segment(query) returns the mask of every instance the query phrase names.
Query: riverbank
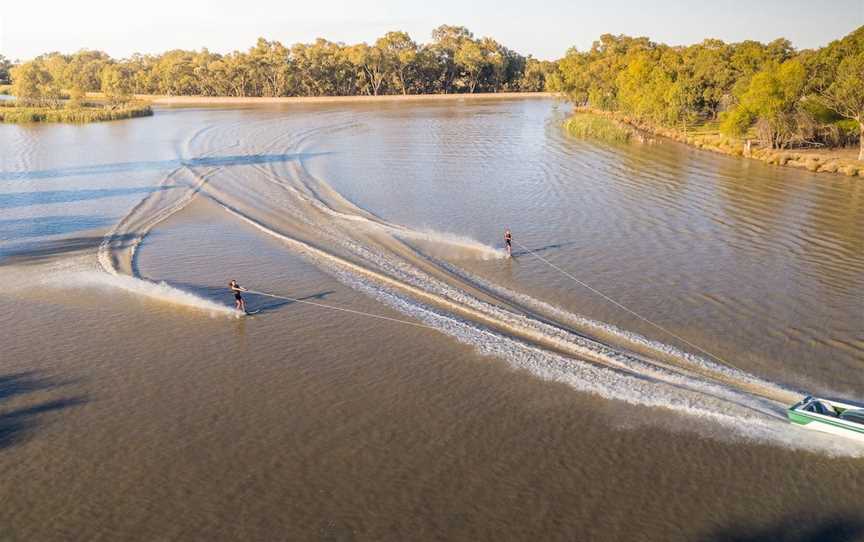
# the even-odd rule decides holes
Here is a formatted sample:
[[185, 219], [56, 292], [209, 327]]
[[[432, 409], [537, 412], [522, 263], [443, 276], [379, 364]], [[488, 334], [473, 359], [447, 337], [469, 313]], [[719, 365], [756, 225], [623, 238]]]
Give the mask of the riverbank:
[[[520, 99], [553, 98], [558, 97], [558, 93], [544, 92], [502, 92], [500, 93], [449, 94], [426, 94], [363, 96], [326, 96], [304, 97], [236, 97], [214, 96], [176, 96], [154, 95], [135, 95], [135, 99], [147, 101], [155, 105], [243, 105], [266, 104], [296, 104], [339, 103], [386, 102], [417, 101], [447, 101], [495, 99]], [[99, 97], [101, 93], [88, 93], [88, 96]]]
[[110, 106], [99, 102], [87, 103], [75, 107], [61, 106], [57, 107], [51, 106], [42, 107], [26, 106], [19, 106], [13, 101], [0, 102], [0, 123], [20, 123], [43, 122], [78, 123], [98, 122], [152, 116], [153, 112], [149, 104], [137, 101], [119, 106]]
[[611, 119], [626, 126], [632, 127], [642, 133], [647, 133], [675, 140], [708, 151], [758, 160], [771, 164], [807, 170], [814, 172], [839, 174], [851, 177], [855, 176], [864, 177], [864, 161], [857, 159], [857, 149], [847, 148], [825, 149], [778, 149], [762, 148], [753, 140], [748, 147], [747, 141], [727, 137], [715, 130], [705, 126], [686, 131], [651, 124], [621, 113], [584, 108], [577, 108], [578, 113], [590, 114]]

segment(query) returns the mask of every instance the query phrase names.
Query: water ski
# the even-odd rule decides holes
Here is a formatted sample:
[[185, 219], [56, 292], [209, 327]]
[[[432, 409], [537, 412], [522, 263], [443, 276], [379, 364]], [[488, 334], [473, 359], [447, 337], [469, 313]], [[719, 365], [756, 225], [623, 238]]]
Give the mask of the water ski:
[[245, 315], [249, 316], [252, 315], [259, 313], [261, 310], [260, 308], [252, 311], [246, 311]]

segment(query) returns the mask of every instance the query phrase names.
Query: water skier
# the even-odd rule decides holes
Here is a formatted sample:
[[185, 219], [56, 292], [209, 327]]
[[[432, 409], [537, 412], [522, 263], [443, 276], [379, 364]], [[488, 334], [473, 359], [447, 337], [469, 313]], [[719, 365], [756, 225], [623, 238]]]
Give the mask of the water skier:
[[504, 239], [506, 247], [508, 253], [508, 257], [512, 257], [512, 236], [511, 232], [509, 228], [506, 228], [504, 235]]
[[235, 306], [236, 310], [241, 311], [247, 313], [245, 301], [240, 293], [248, 291], [247, 288], [240, 286], [237, 281], [232, 279], [229, 284], [230, 289], [233, 291], [235, 299]]

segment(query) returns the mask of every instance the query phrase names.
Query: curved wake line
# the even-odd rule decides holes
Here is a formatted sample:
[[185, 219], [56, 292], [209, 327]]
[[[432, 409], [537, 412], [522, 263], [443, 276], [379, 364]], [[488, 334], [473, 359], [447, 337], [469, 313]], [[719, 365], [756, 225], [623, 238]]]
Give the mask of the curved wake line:
[[[203, 298], [192, 293], [172, 286], [163, 281], [153, 282], [136, 276], [135, 261], [137, 250], [151, 230], [157, 225], [185, 208], [191, 203], [211, 177], [220, 171], [221, 167], [214, 168], [204, 174], [198, 175], [189, 166], [180, 166], [169, 173], [162, 181], [163, 185], [170, 181], [184, 169], [188, 169], [194, 177], [194, 184], [188, 187], [180, 197], [166, 206], [156, 207], [154, 215], [148, 214], [149, 206], [152, 202], [161, 203], [165, 195], [154, 193], [143, 199], [122, 219], [112, 229], [104, 238], [97, 249], [97, 261], [105, 274], [95, 273], [86, 273], [75, 277], [81, 284], [93, 286], [111, 286], [139, 295], [162, 302], [205, 311], [213, 315], [242, 316], [241, 312], [231, 307]], [[118, 267], [119, 253], [126, 251], [122, 270]], [[197, 132], [196, 137], [207, 130]]]
[[[415, 251], [412, 241], [431, 245], [430, 255], [435, 257], [436, 245], [447, 245], [444, 254], [451, 257], [454, 251], [483, 259], [502, 258], [504, 252], [467, 238], [430, 231], [418, 231], [389, 222], [361, 209], [305, 170], [300, 161], [300, 171], [292, 174], [293, 183], [258, 165], [252, 165], [264, 179], [281, 186], [300, 205], [293, 209], [279, 206], [280, 199], [267, 199], [264, 192], [257, 193], [242, 182], [221, 201], [210, 184], [204, 193], [227, 212], [268, 235], [273, 236], [351, 288], [361, 291], [430, 327], [538, 377], [567, 384], [574, 389], [633, 404], [665, 409], [715, 423], [699, 429], [714, 437], [767, 441], [791, 447], [839, 455], [857, 454], [831, 439], [825, 440], [787, 425], [783, 404], [767, 398], [794, 393], [733, 368], [722, 367], [694, 355], [599, 322], [595, 322], [489, 283], [484, 287], [498, 295], [472, 295], [479, 280], [453, 267], [448, 278], [463, 278], [465, 289], [438, 277], [447, 267], [430, 259], [437, 268], [411, 264], [411, 258], [400, 258], [403, 249], [388, 250], [393, 241]], [[187, 206], [215, 171], [197, 177], [198, 185], [178, 201], [154, 198], [129, 214], [100, 248], [100, 265], [120, 283], [113, 284], [135, 293], [225, 314], [240, 315], [234, 310], [176, 289], [122, 274], [116, 265], [118, 255], [125, 251], [134, 274], [134, 250], [149, 229]], [[318, 236], [311, 244], [276, 231], [258, 219], [259, 213], [289, 213], [324, 236], [323, 244], [337, 242], [335, 253], [319, 247]], [[628, 340], [630, 344], [675, 359], [669, 364], [623, 350], [581, 334], [579, 327]], [[247, 191], [254, 211], [243, 213], [250, 201], [234, 207], [238, 189]], [[116, 241], [126, 232], [140, 235], [129, 248]], [[361, 232], [384, 235], [368, 237], [372, 245], [351, 234], [358, 225]], [[102, 279], [84, 276], [78, 280], [104, 283], [105, 274]]]
[[672, 345], [647, 338], [637, 333], [625, 330], [611, 324], [594, 320], [565, 310], [527, 295], [510, 290], [465, 271], [446, 262], [436, 261], [437, 265], [465, 280], [506, 299], [512, 299], [518, 304], [551, 316], [560, 321], [572, 325], [578, 329], [587, 329], [599, 334], [609, 336], [655, 353], [662, 356], [666, 356], [707, 376], [723, 380], [741, 383], [761, 390], [772, 399], [786, 403], [797, 401], [803, 394], [757, 377], [734, 367], [717, 363], [712, 360], [684, 351]]
[[[319, 211], [336, 218], [348, 221], [378, 231], [386, 232], [400, 239], [429, 243], [435, 246], [446, 245], [451, 248], [461, 249], [471, 254], [477, 254], [481, 260], [496, 260], [508, 258], [506, 251], [485, 244], [470, 237], [430, 230], [416, 230], [390, 222], [359, 208], [306, 170], [300, 160], [300, 167], [305, 175], [323, 185], [345, 205], [363, 214], [353, 214], [337, 210], [320, 199], [318, 195], [306, 183], [302, 185], [313, 194], [306, 194], [294, 187], [286, 184], [280, 178], [261, 166], [254, 166], [265, 179], [292, 194]], [[459, 252], [455, 253], [451, 250], [446, 250], [447, 256], [457, 259], [469, 257]]]
[[121, 274], [109, 274], [97, 271], [80, 271], [64, 275], [61, 280], [64, 286], [71, 286], [105, 288], [117, 288], [141, 296], [165, 303], [174, 304], [207, 312], [214, 316], [219, 315], [241, 317], [242, 313], [232, 308], [198, 296], [192, 293], [174, 287], [164, 282], [153, 282]]
[[560, 355], [441, 312], [436, 309], [408, 299], [386, 287], [376, 287], [345, 270], [331, 269], [336, 278], [353, 289], [360, 291], [381, 302], [475, 348], [482, 354], [505, 360], [513, 368], [523, 370], [541, 379], [562, 383], [578, 391], [639, 406], [665, 409], [719, 425], [725, 431], [719, 434], [708, 426], [682, 426], [686, 430], [716, 438], [745, 440], [778, 444], [791, 449], [806, 450], [835, 456], [864, 457], [864, 451], [854, 443], [841, 441], [795, 428], [786, 422], [782, 407], [778, 405], [755, 404], [747, 394], [727, 389], [718, 390], [724, 397], [708, 393], [707, 389], [695, 394], [689, 389], [621, 372], [616, 369]]
[[[475, 346], [480, 352], [502, 358], [515, 367], [524, 369], [541, 378], [565, 383], [578, 390], [638, 405], [661, 408], [719, 423], [726, 431], [720, 436], [772, 442], [797, 449], [806, 449], [837, 455], [854, 455], [863, 452], [858, 448], [848, 447], [832, 439], [824, 440], [818, 435], [805, 434], [786, 423], [783, 405], [713, 382], [698, 379], [646, 363], [587, 339], [572, 339], [568, 351], [589, 361], [562, 355], [557, 349], [547, 350], [548, 341], [524, 330], [517, 334], [529, 340], [511, 336], [506, 324], [495, 322], [493, 328], [482, 327], [474, 318], [488, 323], [490, 315], [468, 313], [471, 319], [463, 319], [406, 297], [398, 292], [418, 293], [415, 288], [274, 231], [231, 208], [216, 201], [228, 212], [257, 229], [281, 240], [352, 288], [358, 290], [463, 342]], [[420, 291], [421, 296], [434, 304], [443, 301], [433, 294]]]
[[[190, 165], [184, 164], [172, 170], [161, 182], [166, 184], [182, 171], [187, 170], [193, 175], [194, 180], [180, 197], [172, 201], [164, 201], [169, 197], [154, 193], [143, 199], [122, 219], [112, 229], [101, 242], [97, 252], [97, 260], [100, 266], [107, 274], [92, 273], [78, 276], [77, 280], [84, 284], [117, 287], [136, 294], [166, 303], [197, 309], [216, 314], [240, 317], [243, 313], [235, 309], [198, 296], [170, 285], [165, 282], [153, 282], [137, 276], [135, 261], [138, 248], [152, 229], [188, 206], [208, 183], [209, 179], [224, 169], [221, 165], [199, 175]], [[205, 127], [197, 132], [176, 151], [181, 154], [192, 154], [192, 144], [213, 128]], [[240, 145], [238, 140], [230, 144], [211, 151], [201, 156], [211, 156], [225, 149]], [[271, 147], [288, 136], [279, 136], [271, 143]], [[121, 262], [120, 253], [125, 253]]]
[[[209, 194], [226, 211], [259, 230], [278, 239], [350, 287], [368, 295], [487, 354], [502, 358], [515, 368], [523, 369], [540, 378], [565, 383], [574, 389], [633, 404], [664, 409], [714, 422], [714, 429], [702, 427], [711, 437], [765, 442], [832, 455], [857, 456], [864, 454], [859, 447], [791, 427], [785, 419], [785, 399], [797, 397], [794, 392], [733, 367], [728, 367], [613, 326], [575, 315], [543, 302], [487, 283], [504, 301], [508, 298], [520, 305], [550, 315], [556, 320], [608, 335], [674, 359], [685, 367], [666, 367], [642, 356], [625, 353], [563, 328], [553, 328], [529, 315], [515, 314], [476, 299], [402, 261], [393, 260], [350, 237], [336, 236], [343, 247], [381, 271], [377, 271], [275, 231]], [[387, 222], [359, 209], [357, 214], [343, 212], [275, 177], [271, 180], [320, 213], [405, 240], [448, 242], [435, 232], [418, 232]], [[468, 239], [469, 248], [499, 251]], [[462, 272], [468, 283], [483, 281]], [[313, 225], [318, 223], [308, 216], [306, 223]]]

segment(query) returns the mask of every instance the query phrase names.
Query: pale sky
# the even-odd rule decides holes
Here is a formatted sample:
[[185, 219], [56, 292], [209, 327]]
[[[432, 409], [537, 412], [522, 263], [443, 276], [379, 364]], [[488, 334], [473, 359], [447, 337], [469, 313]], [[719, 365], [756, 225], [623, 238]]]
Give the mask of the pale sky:
[[73, 52], [83, 48], [104, 50], [118, 59], [136, 52], [157, 53], [176, 48], [195, 49], [206, 47], [215, 53], [249, 49], [259, 36], [289, 44], [312, 41], [317, 37], [350, 43], [370, 42], [390, 30], [406, 30], [416, 42], [429, 42], [431, 30], [442, 23], [467, 26], [477, 37], [490, 36], [514, 50], [543, 59], [558, 59], [571, 45], [585, 51], [601, 33], [640, 35], [669, 44], [690, 44], [712, 37], [730, 41], [749, 39], [767, 41], [784, 36], [799, 48], [819, 47], [864, 25], [864, 0], [671, 0], [660, 2], [641, 2], [637, 0], [426, 0], [422, 1], [390, 0], [268, 0], [236, 1], [164, 0], [20, 1], [5, 2], [0, 11], [0, 53], [12, 59], [28, 59], [47, 51]]

